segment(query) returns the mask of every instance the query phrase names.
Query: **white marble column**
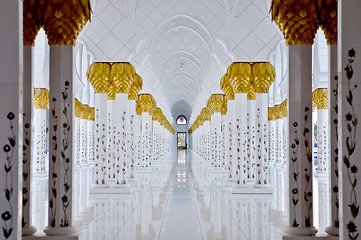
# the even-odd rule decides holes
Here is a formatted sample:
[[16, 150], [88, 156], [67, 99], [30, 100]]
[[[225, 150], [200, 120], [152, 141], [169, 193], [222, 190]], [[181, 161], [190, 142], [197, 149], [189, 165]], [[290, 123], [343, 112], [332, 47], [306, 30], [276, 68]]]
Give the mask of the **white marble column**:
[[307, 45], [291, 45], [289, 48], [289, 66], [288, 105], [288, 137], [289, 181], [289, 220], [290, 228], [286, 231], [293, 235], [313, 235], [318, 231], [313, 226], [313, 217], [312, 164], [312, 73], [312, 69], [311, 65], [312, 59], [312, 47]]
[[330, 226], [326, 228], [326, 232], [330, 235], [339, 236], [339, 172], [338, 163], [339, 159], [338, 148], [338, 85], [337, 57], [337, 45], [330, 45], [329, 48], [329, 73], [328, 96], [329, 106], [328, 113], [329, 119], [328, 123], [329, 133], [329, 146], [328, 153], [330, 157], [328, 162], [328, 166], [330, 170], [330, 178], [329, 185], [331, 189], [330, 194], [330, 210], [331, 208], [330, 217]]
[[247, 147], [248, 165], [248, 181], [253, 182], [255, 181], [256, 173], [256, 105], [255, 100], [248, 100], [247, 103], [247, 130], [248, 140]]
[[50, 47], [50, 105], [49, 128], [49, 136], [50, 140], [49, 153], [50, 160], [49, 169], [49, 225], [45, 231], [47, 235], [67, 235], [74, 234], [75, 230], [73, 226], [73, 181], [72, 181], [74, 158], [72, 149], [73, 145], [72, 131], [74, 126], [73, 121], [74, 104], [73, 91], [73, 46], [65, 45], [66, 46], [54, 45]]
[[147, 112], [142, 112], [141, 119], [142, 117], [141, 127], [142, 145], [142, 149], [141, 166], [144, 167], [149, 167], [150, 165], [150, 153], [151, 155], [150, 148], [150, 139], [149, 132], [150, 134], [150, 129], [152, 126], [152, 119], [151, 115]]
[[328, 166], [329, 156], [328, 158], [329, 146], [328, 141], [329, 137], [328, 122], [329, 121], [328, 116], [328, 110], [326, 109], [318, 109], [316, 110], [317, 118], [317, 145], [318, 153], [317, 151], [318, 159], [317, 157], [318, 161], [317, 173], [320, 174], [325, 174], [329, 171]]
[[226, 132], [226, 115], [222, 113], [221, 120], [221, 131], [220, 144], [219, 142], [220, 148], [219, 152], [220, 156], [221, 166], [223, 169], [226, 169], [226, 165], [225, 150]]
[[128, 154], [127, 155], [129, 166], [129, 178], [134, 178], [134, 169], [136, 165], [136, 144], [137, 146], [136, 139], [136, 133], [135, 122], [137, 117], [136, 112], [136, 108], [135, 104], [136, 104], [135, 100], [131, 100], [129, 98], [127, 102], [128, 106], [129, 116], [129, 120], [128, 125], [129, 123], [128, 132], [129, 142], [127, 150]]
[[31, 187], [33, 154], [32, 150], [34, 146], [32, 142], [33, 138], [32, 136], [33, 94], [33, 75], [32, 71], [33, 65], [33, 46], [24, 46], [24, 58], [23, 101], [23, 161], [23, 171], [22, 206], [22, 235], [25, 236], [31, 235], [37, 231], [32, 225], [31, 218], [31, 208], [32, 204], [31, 199]]
[[210, 120], [211, 126], [212, 146], [211, 145], [212, 151], [212, 155], [211, 162], [212, 160], [212, 165], [217, 168], [221, 166], [220, 155], [219, 153], [220, 149], [219, 143], [219, 139], [221, 136], [221, 112], [214, 112], [214, 113], [211, 117], [211, 122]]
[[361, 116], [361, 94], [360, 90], [361, 76], [361, 41], [359, 40], [361, 36], [360, 26], [361, 22], [361, 2], [354, 0], [342, 0], [338, 2], [338, 32], [338, 45], [339, 49], [338, 64], [338, 71], [340, 72], [338, 90], [338, 106], [339, 112], [338, 116], [339, 128], [339, 163], [340, 225], [340, 239], [361, 239], [359, 235], [361, 226], [361, 217], [359, 210], [361, 195], [361, 184], [359, 180], [361, 166], [360, 162], [361, 150], [360, 144], [361, 138], [361, 132], [358, 126], [358, 117]]
[[96, 185], [101, 184], [106, 184], [108, 176], [107, 171], [107, 164], [106, 160], [107, 148], [107, 132], [106, 128], [107, 118], [107, 108], [106, 110], [107, 102], [107, 94], [103, 93], [96, 93], [95, 96], [95, 136], [94, 147], [95, 157], [94, 162], [95, 160], [95, 169], [94, 182]]
[[116, 153], [114, 157], [115, 162], [116, 176], [116, 184], [126, 184], [128, 176], [128, 164], [127, 151], [128, 145], [127, 141], [128, 127], [128, 113], [127, 109], [128, 105], [128, 97], [126, 93], [117, 93], [116, 98], [113, 109], [114, 115], [112, 121], [115, 128], [115, 134], [114, 136], [115, 142], [113, 142], [114, 146], [116, 149]]
[[268, 169], [267, 171], [268, 163], [268, 136], [268, 124], [267, 126], [268, 120], [268, 93], [256, 93], [256, 122], [255, 126], [256, 126], [255, 132], [256, 160], [256, 167], [255, 165], [256, 173], [256, 184], [258, 185], [269, 186], [267, 182], [267, 177]]
[[141, 115], [138, 115], [138, 113], [135, 117], [134, 128], [135, 128], [134, 132], [135, 136], [135, 150], [136, 154], [135, 159], [135, 165], [136, 167], [140, 167], [143, 166], [142, 163], [142, 144], [142, 137], [141, 126], [142, 128], [141, 119]]
[[0, 12], [0, 29], [7, 34], [2, 34], [2, 41], [0, 47], [0, 71], [2, 75], [0, 82], [1, 117], [0, 122], [2, 127], [0, 135], [1, 156], [0, 177], [0, 186], [2, 192], [0, 196], [0, 221], [1, 227], [0, 238], [12, 240], [21, 239], [21, 212], [22, 206], [21, 202], [22, 176], [22, 152], [23, 130], [23, 104], [22, 99], [23, 77], [23, 35], [22, 18], [23, 12], [22, 1], [4, 0]]
[[232, 151], [233, 143], [232, 145], [233, 139], [233, 125], [234, 121], [233, 120], [234, 104], [234, 100], [228, 100], [225, 129], [225, 156], [226, 164], [228, 172], [228, 179], [233, 182], [233, 170], [234, 166], [233, 161], [233, 156]]
[[106, 180], [107, 183], [113, 183], [117, 181], [117, 175], [118, 177], [117, 171], [119, 171], [120, 166], [118, 159], [116, 158], [117, 150], [117, 146], [118, 145], [114, 144], [117, 139], [116, 127], [112, 119], [120, 118], [120, 110], [116, 111], [116, 106], [115, 99], [108, 99], [105, 106], [106, 106], [106, 145], [105, 164], [107, 173]]
[[246, 184], [247, 180], [247, 157], [245, 141], [247, 128], [247, 107], [245, 107], [247, 102], [247, 94], [243, 93], [236, 93], [234, 103], [234, 124], [235, 134], [232, 139], [236, 143], [234, 152], [235, 154], [233, 163], [235, 168], [235, 180], [237, 185], [240, 186]]

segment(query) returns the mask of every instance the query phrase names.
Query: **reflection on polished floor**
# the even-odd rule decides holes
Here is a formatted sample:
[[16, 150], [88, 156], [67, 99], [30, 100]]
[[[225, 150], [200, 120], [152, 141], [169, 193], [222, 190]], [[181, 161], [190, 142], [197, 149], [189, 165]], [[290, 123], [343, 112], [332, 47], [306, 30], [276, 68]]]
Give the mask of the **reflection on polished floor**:
[[253, 239], [257, 240], [274, 239], [271, 235], [271, 226], [269, 222], [268, 215], [272, 200], [268, 197], [252, 195], [248, 196], [231, 196], [222, 185], [222, 177], [215, 174], [204, 175], [205, 170], [194, 153], [184, 150], [180, 150], [169, 154], [161, 165], [156, 165], [156, 173], [144, 177], [139, 184], [139, 188], [130, 195], [91, 195], [91, 201], [94, 208], [94, 219], [84, 233], [83, 239], [156, 239], [164, 240], [191, 239]]
[[[91, 216], [82, 216], [81, 212], [88, 212], [80, 206], [76, 211], [78, 216], [75, 224], [81, 231], [80, 239], [88, 240], [136, 239], [149, 240], [156, 239], [165, 240], [198, 239], [263, 240], [280, 240], [277, 226], [286, 225], [286, 221], [282, 215], [287, 203], [283, 202], [284, 188], [284, 173], [276, 169], [270, 170], [278, 173], [270, 176], [276, 182], [273, 194], [231, 194], [222, 170], [216, 170], [192, 151], [184, 150], [174, 150], [167, 154], [159, 163], [154, 162], [151, 168], [139, 170], [137, 181], [132, 182], [132, 194], [89, 194], [89, 191], [77, 195], [76, 201], [86, 202]], [[39, 229], [43, 229], [47, 221], [47, 213], [40, 210], [47, 206], [46, 197], [46, 176], [34, 178], [33, 184], [36, 192], [33, 207], [34, 225]], [[84, 179], [89, 173], [80, 170], [75, 172], [78, 179]], [[328, 224], [320, 221], [317, 227], [321, 230]], [[317, 225], [318, 218], [327, 220], [327, 216], [319, 216], [315, 214], [315, 220]], [[321, 196], [315, 196], [315, 200], [323, 201]], [[327, 190], [325, 186], [320, 185], [317, 187]], [[314, 211], [318, 211], [317, 203]], [[83, 189], [78, 184], [77, 189]]]

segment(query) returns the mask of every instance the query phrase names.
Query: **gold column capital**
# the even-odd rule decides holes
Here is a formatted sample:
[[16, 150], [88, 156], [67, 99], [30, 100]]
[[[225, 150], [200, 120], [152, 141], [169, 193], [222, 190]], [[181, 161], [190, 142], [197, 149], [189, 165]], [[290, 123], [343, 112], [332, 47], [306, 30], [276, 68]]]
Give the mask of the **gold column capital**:
[[268, 93], [270, 87], [273, 82], [274, 82], [276, 75], [274, 67], [270, 63], [266, 62], [257, 62], [252, 64], [252, 74], [254, 78], [255, 93]]
[[312, 94], [312, 103], [313, 110], [316, 106], [317, 108], [318, 109], [328, 109], [328, 89], [326, 88], [317, 88], [319, 89], [315, 89]]
[[271, 7], [270, 11], [272, 16], [272, 20], [278, 25], [284, 36], [287, 45], [292, 45], [301, 44], [312, 45], [316, 32], [318, 28], [318, 20], [319, 16], [317, 6], [317, 1], [301, 0], [294, 1], [278, 0], [272, 0]]
[[34, 88], [34, 98], [33, 102], [35, 110], [36, 109], [47, 109], [49, 106], [49, 90], [45, 88]]
[[230, 83], [228, 74], [225, 74], [222, 78], [220, 82], [220, 87], [223, 91], [228, 101], [229, 100], [234, 100], [235, 98], [235, 94], [232, 85]]
[[77, 1], [71, 0], [39, 0], [44, 2], [44, 10], [42, 16], [43, 22], [43, 26], [48, 38], [49, 45], [75, 45], [76, 40], [79, 34], [83, 27], [90, 19], [91, 15], [91, 11], [90, 0], [81, 0]]
[[41, 19], [42, 11], [44, 8], [44, 1], [28, 0], [23, 0], [23, 45], [29, 45], [34, 46], [36, 37], [42, 25]]
[[128, 95], [128, 99], [131, 100], [136, 100], [138, 96], [138, 92], [142, 89], [142, 78], [137, 74], [135, 74], [135, 76], [134, 80], [131, 85], [129, 89]]
[[227, 70], [227, 74], [229, 77], [229, 81], [233, 88], [235, 94], [236, 93], [247, 93], [247, 89], [249, 84], [250, 84], [251, 78], [251, 67], [250, 63], [244, 62], [234, 62], [229, 66]]
[[330, 45], [336, 45], [338, 36], [337, 35], [337, 21], [338, 1], [336, 0], [318, 0], [317, 2], [317, 6], [319, 13], [319, 24], [323, 31], [324, 31], [325, 37], [327, 40], [327, 44]]

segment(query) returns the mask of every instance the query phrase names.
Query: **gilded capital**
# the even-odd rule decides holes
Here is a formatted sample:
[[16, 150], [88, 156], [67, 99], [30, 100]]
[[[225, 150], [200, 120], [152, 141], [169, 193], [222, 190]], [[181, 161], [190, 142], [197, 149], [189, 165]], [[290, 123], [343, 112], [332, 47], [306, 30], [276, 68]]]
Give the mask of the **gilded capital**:
[[34, 108], [37, 109], [47, 109], [49, 106], [49, 90], [45, 88], [35, 88], [34, 91]]
[[65, 0], [61, 1], [57, 0], [39, 0], [44, 2], [44, 10], [42, 14], [43, 23], [43, 27], [47, 35], [48, 39], [49, 45], [75, 45], [76, 40], [79, 34], [83, 27], [90, 19], [91, 15], [91, 11], [90, 0], [83, 0], [79, 1], [69, 0]]
[[326, 88], [318, 88], [320, 89], [315, 89], [312, 94], [312, 106], [314, 110], [314, 108], [321, 109], [328, 109], [328, 89]]
[[317, 1], [301, 0], [294, 1], [276, 0], [272, 0], [271, 7], [271, 11], [272, 19], [279, 27], [284, 36], [287, 45], [294, 45], [301, 44], [312, 45], [316, 32], [318, 28], [318, 20], [319, 16], [317, 6]]

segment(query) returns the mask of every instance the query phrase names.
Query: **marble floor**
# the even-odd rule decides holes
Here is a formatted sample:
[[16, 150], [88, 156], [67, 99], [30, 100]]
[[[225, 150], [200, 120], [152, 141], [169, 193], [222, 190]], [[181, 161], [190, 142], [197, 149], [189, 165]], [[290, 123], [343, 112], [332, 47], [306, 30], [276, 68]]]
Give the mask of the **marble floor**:
[[256, 240], [275, 239], [273, 227], [269, 220], [269, 213], [273, 200], [272, 195], [231, 195], [228, 188], [223, 186], [223, 173], [205, 173], [195, 154], [185, 150], [179, 150], [169, 154], [162, 164], [152, 166], [158, 170], [147, 175], [143, 173], [138, 186], [130, 195], [105, 196], [90, 194], [91, 204], [94, 208], [94, 219], [84, 230], [83, 239], [141, 239], [180, 240], [186, 239], [190, 240], [207, 239], [252, 239]]
[[[186, 150], [171, 151], [159, 163], [155, 162], [150, 169], [136, 171], [137, 180], [131, 181], [132, 189], [131, 194], [96, 194], [89, 192], [82, 196], [78, 195], [74, 201], [81, 202], [76, 211], [75, 225], [80, 229], [80, 240], [91, 240], [134, 239], [147, 240], [158, 239], [162, 240], [193, 239], [268, 240], [280, 240], [277, 226], [288, 225], [281, 211], [286, 207], [281, 196], [285, 194], [281, 187], [274, 187], [274, 194], [231, 194], [225, 178], [224, 170], [216, 170], [194, 153]], [[40, 230], [46, 225], [46, 212], [37, 213], [33, 221], [39, 231], [38, 235], [42, 234]], [[41, 177], [35, 181], [37, 188], [42, 190], [44, 196], [38, 201], [34, 211], [42, 205], [46, 204], [46, 185], [42, 184]], [[85, 200], [87, 207], [83, 207]], [[322, 220], [328, 216], [321, 216]]]

